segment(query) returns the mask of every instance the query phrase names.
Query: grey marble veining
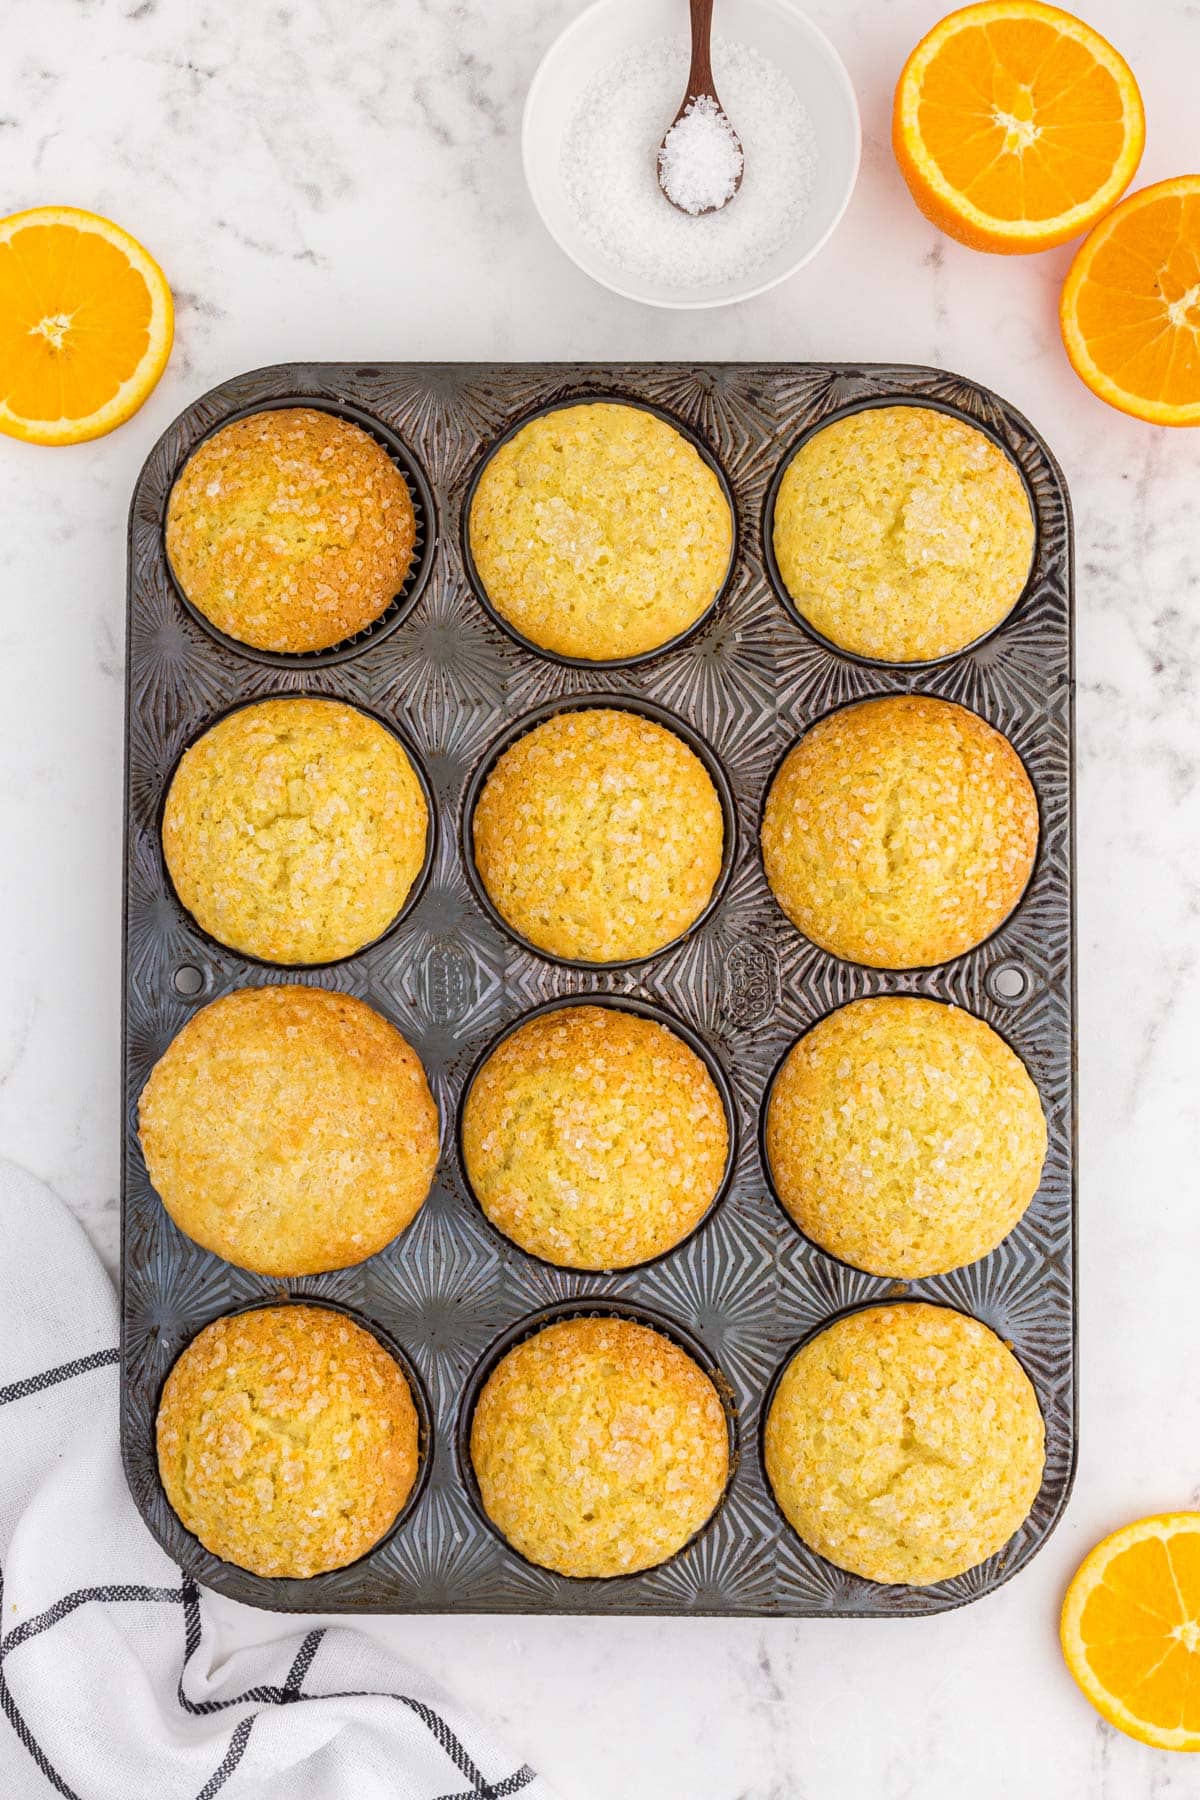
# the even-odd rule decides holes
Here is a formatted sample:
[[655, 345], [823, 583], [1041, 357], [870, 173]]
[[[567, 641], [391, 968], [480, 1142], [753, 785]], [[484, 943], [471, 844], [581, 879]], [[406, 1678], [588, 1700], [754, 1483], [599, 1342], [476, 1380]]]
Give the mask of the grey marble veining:
[[[178, 340], [166, 378], [138, 418], [98, 444], [51, 452], [0, 439], [0, 1110], [0, 1150], [64, 1194], [110, 1262], [116, 1248], [121, 738], [125, 510], [138, 467], [159, 431], [190, 398], [231, 372], [284, 358], [864, 358], [938, 363], [992, 385], [1033, 418], [1065, 465], [1077, 508], [1083, 1453], [1072, 1508], [1045, 1552], [1007, 1588], [964, 1612], [905, 1624], [405, 1619], [370, 1624], [489, 1714], [573, 1800], [1012, 1800], [1182, 1800], [1198, 1791], [1193, 1759], [1154, 1754], [1113, 1734], [1075, 1693], [1055, 1649], [1056, 1612], [1069, 1571], [1097, 1536], [1141, 1512], [1199, 1504], [1200, 1385], [1194, 1380], [1200, 1037], [1200, 434], [1157, 431], [1110, 412], [1078, 385], [1058, 344], [1055, 303], [1070, 250], [1029, 258], [983, 258], [941, 238], [912, 209], [887, 147], [890, 91], [902, 59], [938, 9], [923, 0], [827, 0], [809, 7], [846, 55], [864, 109], [864, 173], [846, 221], [816, 264], [771, 294], [726, 314], [660, 315], [600, 291], [563, 260], [529, 208], [520, 174], [519, 105], [542, 48], [576, 10], [575, 0], [235, 3], [6, 0], [0, 79], [0, 140], [6, 209], [59, 199], [114, 214], [158, 254], [178, 295]], [[1193, 86], [1200, 18], [1185, 0], [1086, 0], [1081, 9], [1123, 49], [1140, 77], [1151, 121], [1140, 183], [1197, 166]], [[281, 1622], [217, 1602], [228, 1643], [273, 1634]]]

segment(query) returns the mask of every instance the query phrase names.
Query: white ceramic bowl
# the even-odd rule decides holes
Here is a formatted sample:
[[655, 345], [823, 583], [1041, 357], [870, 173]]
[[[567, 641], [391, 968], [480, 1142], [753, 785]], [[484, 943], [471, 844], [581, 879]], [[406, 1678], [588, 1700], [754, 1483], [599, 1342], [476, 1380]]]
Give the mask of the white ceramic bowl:
[[787, 0], [717, 0], [714, 34], [747, 43], [787, 75], [810, 116], [817, 145], [817, 172], [807, 211], [772, 257], [744, 277], [712, 285], [680, 287], [647, 279], [610, 262], [586, 235], [563, 185], [560, 160], [564, 135], [584, 90], [596, 74], [638, 43], [673, 35], [686, 37], [688, 12], [685, 0], [596, 0], [553, 42], [537, 70], [525, 102], [522, 136], [523, 167], [531, 196], [545, 226], [562, 250], [593, 279], [622, 296], [662, 307], [692, 309], [720, 306], [749, 298], [778, 284], [814, 257], [838, 224], [852, 195], [860, 162], [860, 124], [856, 98], [844, 64], [824, 34]]

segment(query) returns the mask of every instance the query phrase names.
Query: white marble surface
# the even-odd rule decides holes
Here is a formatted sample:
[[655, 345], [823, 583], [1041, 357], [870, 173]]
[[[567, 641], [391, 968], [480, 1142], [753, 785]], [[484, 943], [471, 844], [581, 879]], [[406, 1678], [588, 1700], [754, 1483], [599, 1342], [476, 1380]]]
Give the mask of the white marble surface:
[[[1079, 842], [1083, 1451], [1068, 1519], [1029, 1571], [969, 1611], [913, 1623], [397, 1620], [373, 1625], [492, 1717], [571, 1800], [951, 1800], [1177, 1800], [1200, 1792], [1200, 1770], [1113, 1734], [1075, 1693], [1056, 1652], [1055, 1615], [1065, 1580], [1084, 1549], [1107, 1529], [1146, 1511], [1200, 1505], [1200, 1385], [1196, 1373], [1200, 1136], [1200, 435], [1151, 430], [1108, 411], [1078, 386], [1058, 346], [1054, 304], [1068, 257], [983, 258], [940, 238], [913, 210], [886, 140], [890, 87], [904, 54], [940, 9], [934, 0], [825, 0], [811, 9], [846, 55], [862, 102], [866, 141], [862, 182], [843, 227], [815, 266], [743, 309], [697, 316], [657, 314], [605, 294], [564, 262], [532, 216], [519, 173], [520, 98], [542, 48], [576, 9], [576, 0], [292, 0], [285, 4], [5, 0], [0, 102], [5, 208], [62, 200], [116, 215], [160, 256], [178, 295], [178, 341], [166, 378], [139, 418], [98, 445], [50, 452], [0, 439], [0, 1150], [68, 1198], [110, 1262], [116, 1250], [124, 510], [140, 462], [161, 428], [193, 395], [237, 370], [288, 357], [872, 358], [934, 362], [991, 383], [1034, 417], [1065, 464], [1076, 502], [1079, 558]], [[1084, 11], [1124, 49], [1140, 76], [1151, 120], [1142, 181], [1200, 164], [1194, 96], [1200, 9], [1181, 0], [1085, 0]], [[277, 1621], [222, 1605], [231, 1635], [274, 1631]]]

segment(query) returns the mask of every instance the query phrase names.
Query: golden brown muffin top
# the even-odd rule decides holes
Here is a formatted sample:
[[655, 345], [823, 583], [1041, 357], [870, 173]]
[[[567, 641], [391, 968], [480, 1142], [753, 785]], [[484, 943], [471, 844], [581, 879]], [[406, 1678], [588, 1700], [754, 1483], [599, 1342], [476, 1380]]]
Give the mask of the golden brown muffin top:
[[730, 1137], [721, 1097], [702, 1059], [665, 1025], [632, 1013], [593, 1005], [561, 1007], [524, 1023], [501, 1042], [480, 1070], [466, 1097], [462, 1122], [464, 1158], [470, 1184], [490, 1221], [525, 1250], [561, 1266], [588, 1269], [627, 1268], [663, 1253], [687, 1235], [704, 1214], [722, 1182]]
[[723, 1493], [729, 1472], [728, 1429], [714, 1383], [685, 1352], [649, 1327], [620, 1319], [583, 1317], [562, 1320], [513, 1347], [492, 1372], [479, 1398], [471, 1425], [471, 1458], [486, 1513], [508, 1541], [530, 1561], [571, 1576], [615, 1576], [654, 1566], [681, 1549], [710, 1517]]
[[382, 446], [359, 426], [316, 408], [294, 407], [260, 412], [222, 427], [197, 447], [176, 481], [167, 504], [166, 547], [172, 569], [186, 597], [214, 626], [242, 643], [277, 652], [297, 653], [326, 649], [363, 630], [388, 608], [409, 574], [416, 538], [415, 510], [405, 479]]
[[1023, 894], [1033, 868], [1038, 838], [1038, 803], [1024, 766], [1009, 741], [975, 714], [953, 703], [925, 696], [895, 696], [864, 701], [823, 717], [792, 749], [775, 777], [765, 807], [761, 836], [768, 883], [791, 922], [821, 948], [848, 960], [880, 968], [916, 968], [945, 962], [982, 942], [1006, 919]]
[[676, 734], [636, 712], [596, 707], [560, 713], [534, 727], [501, 754], [482, 787], [472, 822], [474, 854], [479, 875], [495, 906], [512, 927], [539, 948], [559, 957], [602, 963], [648, 956], [684, 933], [706, 908], [721, 869], [725, 827], [718, 793], [703, 763]]
[[150, 1178], [175, 1224], [201, 1245], [237, 1266], [280, 1277], [310, 1274], [358, 1263], [382, 1248], [410, 1223], [429, 1193], [439, 1153], [438, 1114], [419, 1059], [399, 1031], [362, 1000], [313, 987], [268, 987], [236, 991], [194, 1013], [157, 1062], [140, 1099], [139, 1134]]
[[404, 747], [388, 729], [354, 707], [330, 699], [276, 698], [241, 708], [214, 724], [183, 756], [170, 786], [162, 826], [164, 856], [179, 899], [206, 932], [225, 945], [266, 961], [286, 965], [322, 963], [349, 956], [383, 933], [401, 911], [424, 864], [429, 814], [420, 782]]
[[1019, 599], [1029, 575], [1036, 533], [1029, 497], [1013, 460], [981, 430], [932, 408], [897, 405], [862, 409], [824, 426], [799, 448], [781, 482], [774, 509], [773, 542], [781, 577], [799, 612], [828, 640], [858, 655], [899, 663], [939, 658], [961, 650], [1001, 622]]
[[469, 543], [480, 579], [494, 609], [521, 634], [546, 651], [587, 660], [626, 659], [653, 650], [690, 628], [714, 600], [728, 569], [733, 534], [730, 508], [716, 474], [682, 433], [651, 412], [626, 404], [590, 403], [556, 408], [530, 421], [490, 456], [477, 485], [470, 510]]
[[837, 1320], [799, 1350], [779, 1382], [767, 1421], [764, 1444], [768, 1476], [783, 1512], [805, 1543], [837, 1566], [877, 1582], [925, 1585], [956, 1576], [1000, 1550], [1026, 1518], [1039, 1490], [1044, 1466], [1044, 1426], [1034, 1389], [1012, 1352], [980, 1322], [944, 1307], [910, 1302], [864, 1309]]
[[1036, 1088], [1023, 1064], [998, 1034], [982, 1021], [954, 1007], [915, 997], [889, 996], [854, 1001], [826, 1017], [794, 1045], [775, 1080], [768, 1106], [766, 1140], [771, 1173], [780, 1198], [802, 1231], [833, 1255], [882, 1277], [915, 1278], [947, 1271], [986, 1255], [1013, 1229], [1038, 1189], [1047, 1143], [1046, 1123]]
[[203, 1329], [175, 1362], [164, 1388], [157, 1419], [158, 1464], [166, 1495], [185, 1527], [214, 1555], [260, 1575], [302, 1577], [345, 1566], [366, 1553], [390, 1528], [411, 1493], [419, 1467], [419, 1424], [408, 1382], [395, 1360], [369, 1332], [330, 1308], [288, 1304], [222, 1317]]

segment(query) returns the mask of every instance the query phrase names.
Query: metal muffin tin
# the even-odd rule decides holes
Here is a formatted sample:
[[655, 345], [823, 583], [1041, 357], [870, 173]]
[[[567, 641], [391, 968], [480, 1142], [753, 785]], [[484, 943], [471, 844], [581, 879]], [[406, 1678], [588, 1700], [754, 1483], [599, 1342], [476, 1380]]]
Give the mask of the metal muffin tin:
[[[130, 1488], [155, 1537], [197, 1580], [243, 1602], [281, 1610], [907, 1616], [954, 1608], [996, 1587], [1036, 1554], [1064, 1509], [1073, 1475], [1076, 1435], [1072, 545], [1069, 496], [1055, 458], [1023, 417], [984, 387], [933, 369], [871, 365], [291, 365], [237, 376], [191, 405], [155, 445], [134, 490], [129, 533], [124, 1001], [122, 1447]], [[150, 1186], [136, 1138], [137, 1099], [154, 1063], [195, 1008], [235, 988], [305, 981], [361, 996], [396, 1023], [421, 1056], [441, 1111], [443, 1152], [434, 1191], [410, 1229], [362, 1266], [283, 1282], [234, 1269], [178, 1232]], [[1048, 1433], [1045, 1479], [1030, 1517], [1007, 1548], [964, 1576], [926, 1588], [879, 1585], [841, 1572], [802, 1545], [776, 1508], [761, 1466], [762, 1407], [780, 1368], [800, 1342], [847, 1309], [904, 1296], [950, 1305], [978, 1317], [1010, 1342], [1036, 1387]], [[989, 1257], [940, 1278], [894, 1283], [850, 1269], [805, 1240], [777, 1203], [761, 1161], [761, 1106], [784, 1051], [819, 1018], [850, 999], [880, 993], [918, 994], [959, 1004], [991, 1023], [1025, 1060], [1041, 1092], [1051, 1138], [1042, 1186], [1021, 1224]], [[757, 846], [764, 791], [784, 752], [817, 717], [858, 698], [913, 690], [971, 707], [1011, 738], [1037, 789], [1042, 833], [1032, 881], [1013, 915], [980, 948], [934, 969], [889, 974], [839, 961], [802, 938], [769, 895]], [[684, 1244], [642, 1268], [607, 1276], [562, 1271], [527, 1256], [492, 1230], [461, 1171], [457, 1118], [465, 1086], [487, 1047], [522, 1016], [560, 997], [598, 995], [647, 1003], [688, 1025], [720, 1069], [735, 1105], [733, 1170], [723, 1195]], [[169, 1509], [156, 1472], [153, 1428], [162, 1382], [199, 1328], [225, 1312], [290, 1297], [342, 1307], [403, 1353], [419, 1376], [429, 1414], [423, 1485], [393, 1532], [351, 1567], [302, 1581], [256, 1577], [206, 1553]], [[181, 908], [167, 879], [158, 832], [164, 795], [180, 755], [219, 715], [246, 702], [291, 692], [342, 698], [392, 724], [415, 749], [436, 801], [436, 843], [426, 886], [395, 927], [357, 956], [319, 969], [271, 968], [216, 945]], [[721, 600], [692, 632], [652, 657], [590, 667], [539, 654], [501, 627], [476, 593], [464, 547], [463, 504], [487, 452], [523, 418], [579, 398], [626, 400], [658, 409], [694, 438], [719, 469], [737, 508], [734, 564]], [[471, 1400], [502, 1349], [564, 1308], [644, 1318], [692, 1349], [718, 1378], [738, 1455], [726, 1497], [706, 1529], [659, 1569], [607, 1581], [563, 1578], [523, 1561], [482, 1518], [465, 1454]], [[573, 967], [524, 946], [483, 901], [468, 862], [465, 807], [477, 775], [519, 719], [588, 697], [672, 715], [705, 749], [736, 822], [736, 848], [722, 893], [701, 922], [672, 947], [635, 965]], [[888, 666], [837, 653], [804, 626], [781, 591], [765, 540], [775, 482], [802, 435], [843, 412], [888, 401], [935, 405], [988, 431], [1017, 462], [1035, 507], [1038, 540], [1027, 590], [1005, 624], [962, 654], [927, 665]], [[183, 602], [168, 569], [162, 530], [171, 483], [202, 436], [248, 410], [303, 402], [367, 424], [404, 467], [422, 515], [419, 562], [388, 617], [349, 644], [301, 658], [261, 654], [223, 639]]]

